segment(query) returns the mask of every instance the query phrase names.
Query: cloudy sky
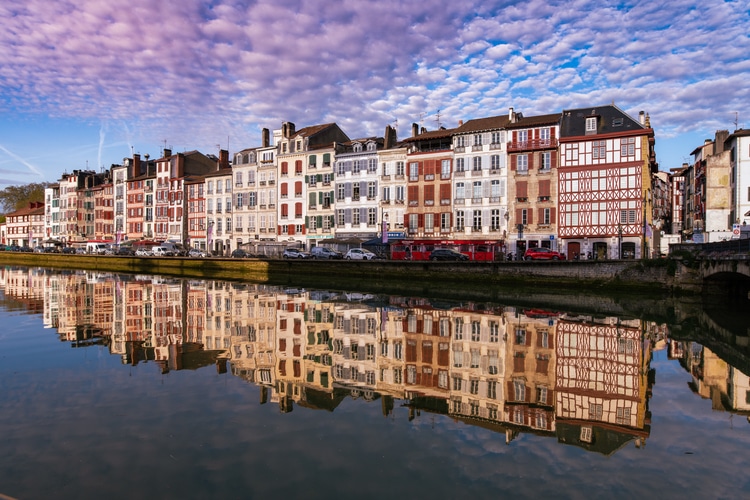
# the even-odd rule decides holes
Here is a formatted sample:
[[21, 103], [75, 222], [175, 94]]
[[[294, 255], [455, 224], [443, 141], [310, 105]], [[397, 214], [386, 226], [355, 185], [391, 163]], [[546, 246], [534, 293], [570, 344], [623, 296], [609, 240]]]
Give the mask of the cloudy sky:
[[165, 145], [176, 152], [196, 149], [215, 155], [220, 147], [231, 152], [260, 145], [261, 128], [277, 129], [287, 120], [299, 127], [336, 121], [351, 138], [382, 135], [386, 124], [397, 124], [400, 139], [409, 135], [411, 122], [431, 129], [456, 126], [458, 121], [507, 113], [509, 106], [528, 115], [613, 103], [635, 117], [642, 110], [649, 113], [657, 138], [657, 158], [663, 171], [689, 160], [691, 151], [717, 130], [750, 126], [750, 9], [746, 0], [686, 0], [644, 1], [572, 0], [484, 1], [462, 0], [255, 0], [9, 0], [0, 2], [0, 185], [57, 180], [63, 171], [106, 168], [134, 152], [159, 157]]

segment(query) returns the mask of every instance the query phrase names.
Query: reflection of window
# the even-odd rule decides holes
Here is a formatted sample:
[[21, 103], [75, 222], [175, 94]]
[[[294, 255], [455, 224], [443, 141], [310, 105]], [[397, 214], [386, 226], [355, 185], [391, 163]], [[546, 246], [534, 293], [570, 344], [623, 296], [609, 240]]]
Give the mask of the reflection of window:
[[487, 382], [487, 398], [490, 399], [497, 399], [497, 382], [493, 380], [491, 380]]
[[631, 414], [630, 408], [618, 407], [616, 411], [616, 423], [620, 425], [630, 425], [630, 412]]
[[580, 440], [584, 442], [591, 443], [592, 441], [592, 427], [587, 426], [585, 427], [581, 427], [580, 438]]
[[525, 345], [526, 343], [526, 332], [525, 328], [516, 328], [515, 335], [515, 343], [519, 345]]

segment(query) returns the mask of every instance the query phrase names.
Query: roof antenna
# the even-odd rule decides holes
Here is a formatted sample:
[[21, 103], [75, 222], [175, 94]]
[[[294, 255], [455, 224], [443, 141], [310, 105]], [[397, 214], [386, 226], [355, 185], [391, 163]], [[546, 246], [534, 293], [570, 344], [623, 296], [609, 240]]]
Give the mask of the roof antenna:
[[736, 132], [738, 129], [738, 111], [735, 111], [735, 118], [734, 122], [735, 130]]

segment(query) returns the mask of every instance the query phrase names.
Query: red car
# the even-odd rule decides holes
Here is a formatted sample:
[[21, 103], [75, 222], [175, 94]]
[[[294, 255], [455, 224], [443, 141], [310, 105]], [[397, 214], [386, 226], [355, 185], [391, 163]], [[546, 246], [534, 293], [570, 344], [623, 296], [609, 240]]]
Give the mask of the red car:
[[547, 248], [530, 248], [525, 251], [524, 256], [524, 260], [564, 260], [565, 258], [564, 254]]

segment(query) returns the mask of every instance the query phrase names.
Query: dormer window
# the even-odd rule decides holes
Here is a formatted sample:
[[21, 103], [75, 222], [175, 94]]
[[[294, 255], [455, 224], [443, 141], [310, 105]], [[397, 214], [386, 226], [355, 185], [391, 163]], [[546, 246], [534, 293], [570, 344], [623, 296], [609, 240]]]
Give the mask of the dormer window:
[[367, 149], [369, 151], [375, 151], [376, 149], [376, 144], [372, 142], [370, 142], [369, 144], [368, 142]]
[[355, 143], [353, 146], [353, 150], [355, 153], [359, 153], [362, 151], [362, 147], [361, 143]]
[[588, 117], [586, 118], [585, 129], [586, 134], [591, 134], [596, 133], [597, 129], [597, 117], [593, 116], [595, 117]]

